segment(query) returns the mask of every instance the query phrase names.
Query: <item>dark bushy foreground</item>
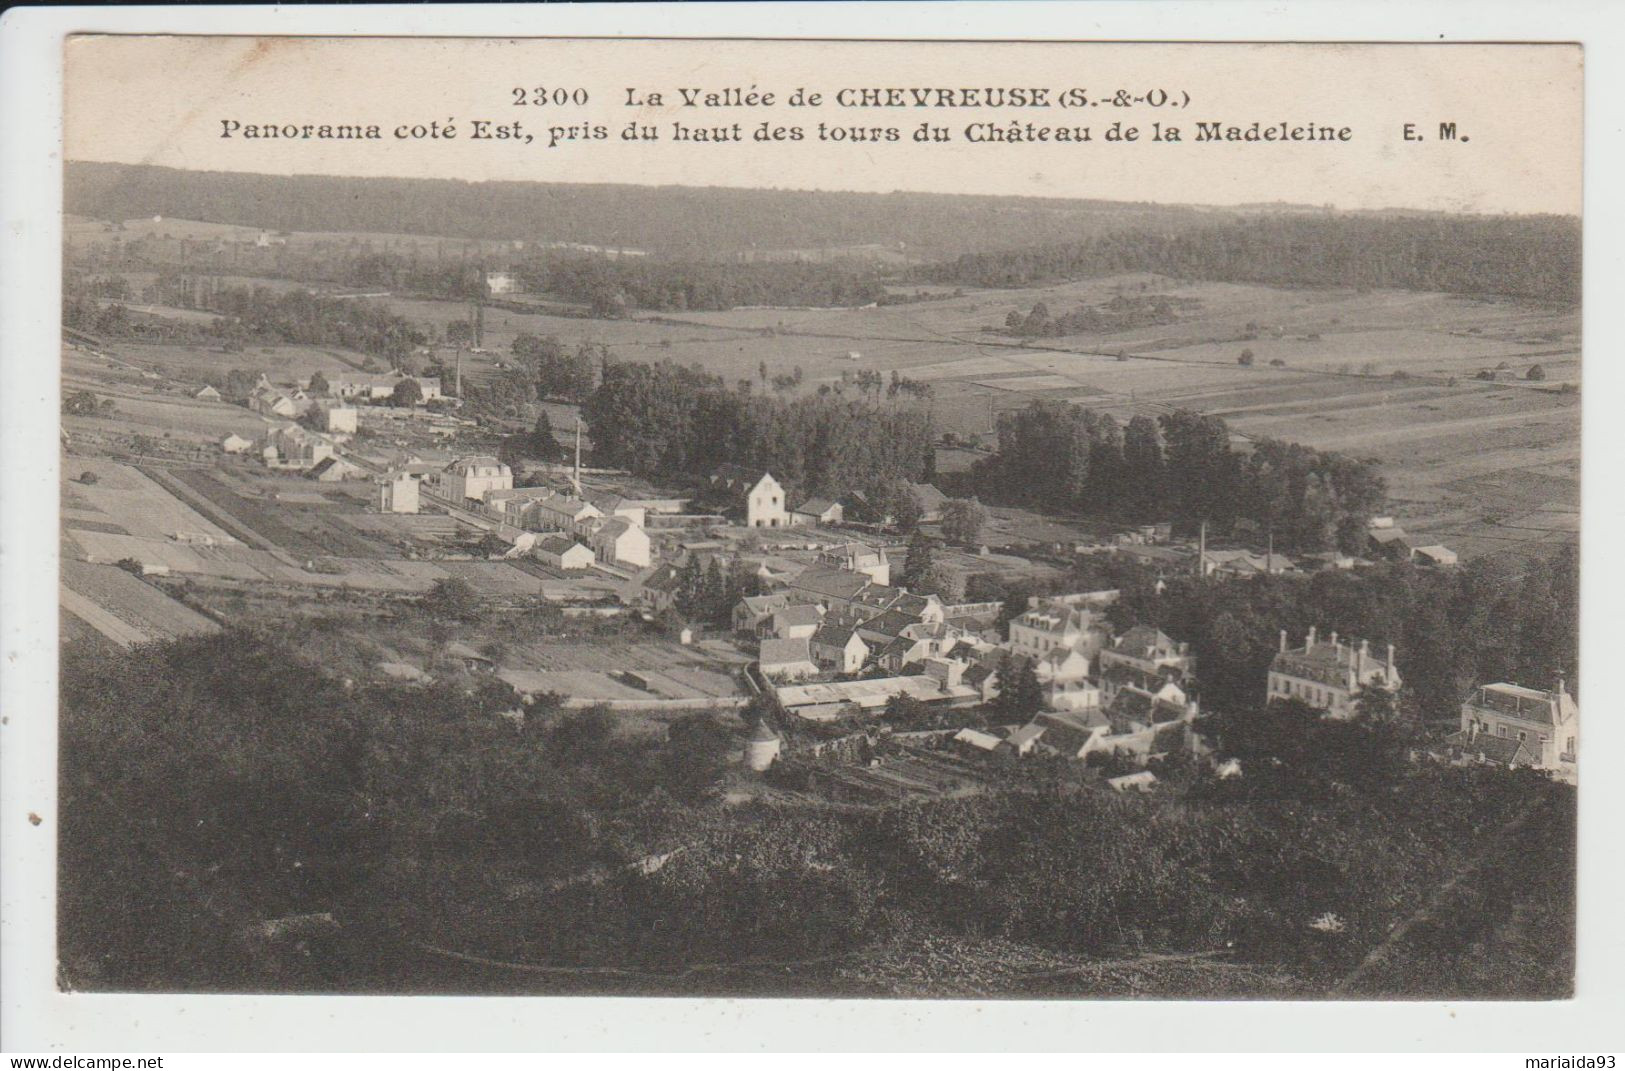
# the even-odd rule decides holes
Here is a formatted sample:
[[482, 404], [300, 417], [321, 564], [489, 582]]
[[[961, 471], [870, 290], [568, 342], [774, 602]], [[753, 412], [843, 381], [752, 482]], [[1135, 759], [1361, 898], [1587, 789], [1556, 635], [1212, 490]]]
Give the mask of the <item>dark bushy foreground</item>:
[[[328, 676], [274, 641], [235, 632], [115, 655], [65, 650], [63, 666], [60, 952], [64, 987], [115, 990], [267, 990], [972, 995], [1270, 995], [1557, 996], [1570, 991], [1573, 965], [1574, 792], [1534, 776], [1411, 765], [1383, 726], [1323, 729], [1289, 710], [1257, 731], [1238, 720], [1208, 726], [1213, 738], [1244, 757], [1248, 776], [1223, 783], [1176, 764], [1155, 796], [1116, 796], [1085, 778], [1014, 777], [1006, 792], [884, 807], [835, 806], [793, 793], [729, 808], [716, 795], [742, 725], [689, 715], [661, 735], [628, 736], [605, 711], [564, 711], [542, 700], [519, 725], [507, 686], [483, 677], [424, 688], [351, 684]], [[1331, 752], [1312, 762], [1275, 762], [1315, 748]]]

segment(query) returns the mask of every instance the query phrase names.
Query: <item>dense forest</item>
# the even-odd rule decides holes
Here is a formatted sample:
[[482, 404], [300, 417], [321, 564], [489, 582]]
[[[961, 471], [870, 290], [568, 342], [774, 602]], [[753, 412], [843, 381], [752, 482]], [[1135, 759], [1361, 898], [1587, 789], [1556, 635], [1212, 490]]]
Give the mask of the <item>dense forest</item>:
[[1581, 227], [1573, 217], [1450, 217], [1419, 215], [1391, 217], [1321, 216], [1266, 216], [1171, 232], [1133, 231], [1102, 235], [1075, 241], [1049, 241], [1024, 249], [967, 253], [952, 262], [923, 269], [920, 275], [934, 282], [979, 287], [1023, 287], [1062, 280], [1145, 270], [1182, 278], [1277, 285], [1407, 289], [1515, 297], [1565, 303], [1580, 300]]
[[1352, 552], [1363, 548], [1366, 521], [1384, 507], [1385, 485], [1374, 462], [1271, 439], [1255, 441], [1246, 454], [1235, 450], [1223, 419], [1181, 409], [1154, 418], [1138, 415], [1121, 427], [1113, 417], [1071, 403], [1037, 400], [1024, 408], [999, 414], [997, 453], [976, 463], [968, 479], [982, 500], [1117, 517], [1137, 523], [1170, 521], [1190, 532], [1206, 520], [1215, 533], [1228, 532], [1241, 519], [1273, 533], [1277, 550], [1300, 552], [1320, 551], [1336, 545]]
[[1013, 248], [1130, 228], [1177, 228], [1211, 221], [1212, 212], [1188, 207], [1102, 201], [909, 193], [877, 194], [815, 191], [276, 175], [187, 171], [157, 167], [74, 161], [65, 167], [65, 211], [111, 221], [163, 216], [293, 231], [402, 233], [472, 239], [570, 242], [693, 258], [735, 253], [755, 259], [797, 251], [819, 256], [849, 248], [861, 256], [949, 257], [976, 249]]
[[103, 304], [87, 293], [65, 293], [62, 312], [63, 325], [111, 338], [145, 341], [213, 341], [239, 345], [249, 340], [346, 347], [398, 367], [414, 349], [428, 341], [423, 331], [377, 303], [319, 296], [303, 290], [273, 291], [268, 289], [224, 286], [211, 276], [209, 285], [189, 289], [175, 300], [180, 306], [219, 314], [215, 320], [193, 323], [133, 312], [121, 304]]
[[830, 263], [724, 263], [684, 260], [626, 259], [578, 256], [550, 256], [525, 261], [519, 270], [528, 290], [588, 304], [595, 316], [613, 318], [634, 309], [658, 311], [721, 310], [743, 306], [797, 306], [820, 307], [860, 306], [878, 302], [886, 292], [878, 271], [860, 263], [841, 261]]
[[928, 479], [934, 456], [932, 428], [928, 410], [916, 405], [884, 405], [874, 402], [823, 393], [788, 401], [750, 392], [748, 382], [733, 388], [702, 370], [666, 362], [655, 365], [627, 362], [606, 365], [601, 382], [582, 409], [592, 439], [594, 463], [626, 468], [636, 474], [693, 480], [728, 462], [773, 473], [794, 499], [799, 495], [864, 493], [873, 503], [902, 495], [901, 482]]
[[[1391, 723], [1326, 724], [1291, 705], [1203, 722], [1204, 737], [1249, 772], [1240, 782], [1219, 782], [1177, 755], [1158, 765], [1164, 788], [1155, 797], [1116, 796], [1077, 763], [1011, 760], [1002, 786], [979, 796], [859, 808], [725, 804], [721, 792], [745, 725], [702, 714], [679, 719], [663, 735], [628, 734], [603, 710], [562, 711], [546, 696], [526, 709], [492, 677], [450, 678], [429, 688], [342, 680], [273, 637], [238, 632], [117, 653], [63, 652], [59, 936], [63, 985], [87, 990], [729, 992], [877, 995], [923, 993], [1097, 995], [1115, 992], [1111, 968], [1149, 956], [1195, 957], [1213, 968], [1195, 976], [1155, 972], [1137, 994], [1322, 996], [1340, 985], [1359, 995], [1564, 996], [1572, 985], [1574, 791], [1531, 774], [1411, 765]], [[1449, 901], [1370, 970], [1365, 954], [1465, 872]]]
[[[639, 249], [654, 255], [611, 260], [566, 253], [527, 254], [532, 283], [577, 298], [612, 316], [620, 302], [647, 309], [717, 308], [743, 304], [845, 305], [866, 303], [878, 294], [875, 271], [854, 261], [912, 266], [900, 278], [973, 287], [1013, 287], [1146, 270], [1180, 278], [1279, 285], [1414, 289], [1574, 303], [1580, 293], [1580, 224], [1574, 217], [1466, 217], [1421, 213], [1383, 215], [1219, 210], [1102, 202], [893, 193], [885, 194], [251, 175], [70, 162], [64, 187], [68, 212], [118, 221], [159, 215], [296, 231], [397, 233]], [[473, 296], [479, 277], [466, 266], [420, 266], [358, 251], [335, 282], [401, 285], [449, 296]], [[822, 263], [774, 263], [808, 257]]]

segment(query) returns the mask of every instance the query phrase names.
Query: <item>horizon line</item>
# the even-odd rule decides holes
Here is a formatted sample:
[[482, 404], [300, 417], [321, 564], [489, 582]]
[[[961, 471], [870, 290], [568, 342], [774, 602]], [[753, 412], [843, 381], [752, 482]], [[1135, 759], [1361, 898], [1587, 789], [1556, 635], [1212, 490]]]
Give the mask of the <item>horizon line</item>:
[[1312, 212], [1357, 215], [1408, 213], [1461, 217], [1528, 218], [1541, 217], [1580, 220], [1583, 215], [1545, 210], [1525, 211], [1393, 205], [1378, 208], [1346, 207], [1330, 202], [1319, 204], [1288, 200], [1229, 202], [1122, 200], [1100, 197], [1030, 193], [958, 193], [918, 189], [868, 190], [845, 187], [816, 187], [586, 181], [499, 178], [469, 179], [450, 176], [404, 175], [349, 175], [324, 172], [276, 172], [214, 168], [186, 168], [164, 164], [63, 157], [64, 173], [69, 165], [93, 165], [162, 170], [195, 175], [237, 175], [279, 179], [332, 179], [348, 181], [402, 181], [439, 182], [466, 185], [514, 185], [624, 188], [642, 190], [712, 190], [734, 192], [765, 192], [799, 194], [838, 194], [874, 197], [902, 195], [943, 198], [1118, 205], [1141, 205], [1159, 208], [1241, 212], [1249, 209], [1294, 208]]

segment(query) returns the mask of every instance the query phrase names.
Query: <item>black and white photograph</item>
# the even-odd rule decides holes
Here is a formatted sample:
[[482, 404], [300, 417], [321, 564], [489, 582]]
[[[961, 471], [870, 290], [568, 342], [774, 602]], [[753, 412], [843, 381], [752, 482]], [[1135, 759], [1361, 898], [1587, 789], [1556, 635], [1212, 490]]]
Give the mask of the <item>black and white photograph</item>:
[[58, 993], [1101, 1001], [1568, 1001], [1576, 995], [1579, 780], [1582, 766], [1580, 628], [1582, 46], [1562, 43], [1176, 43], [78, 35], [65, 40], [57, 466], [60, 503], [54, 941]]

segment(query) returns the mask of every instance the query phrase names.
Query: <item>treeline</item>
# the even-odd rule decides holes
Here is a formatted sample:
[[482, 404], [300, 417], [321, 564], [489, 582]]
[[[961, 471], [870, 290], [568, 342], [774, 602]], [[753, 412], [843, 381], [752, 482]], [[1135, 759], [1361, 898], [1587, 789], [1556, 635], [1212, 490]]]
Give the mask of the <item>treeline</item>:
[[[1244, 582], [1215, 583], [1186, 576], [1164, 577], [1160, 595], [1155, 571], [1115, 557], [1082, 558], [1073, 586], [1118, 588], [1123, 594], [1109, 614], [1119, 631], [1145, 622], [1189, 643], [1198, 659], [1201, 699], [1205, 710], [1246, 711], [1262, 698], [1267, 672], [1284, 628], [1292, 645], [1301, 646], [1311, 625], [1325, 638], [1335, 631], [1345, 639], [1366, 640], [1380, 657], [1391, 642], [1406, 686], [1401, 706], [1418, 721], [1437, 728], [1458, 721], [1460, 703], [1476, 685], [1504, 680], [1544, 690], [1564, 679], [1571, 694], [1578, 694], [1579, 566], [1577, 551], [1570, 546], [1549, 559], [1508, 562], [1499, 557], [1476, 558], [1453, 570], [1426, 569], [1407, 563], [1380, 564], [1355, 571], [1325, 570], [1311, 574], [1258, 577]], [[971, 586], [979, 598], [999, 595], [983, 582]], [[1027, 593], [1009, 589], [1013, 602]]]
[[291, 231], [430, 235], [477, 240], [561, 241], [687, 258], [774, 252], [823, 258], [849, 248], [854, 256], [950, 256], [969, 250], [1019, 247], [1128, 228], [1165, 229], [1200, 225], [1212, 219], [1211, 211], [1138, 203], [990, 196], [747, 189], [275, 175], [190, 171], [148, 166], [73, 161], [66, 164], [64, 195], [68, 213], [115, 221], [161, 216]]
[[836, 494], [858, 491], [881, 498], [896, 492], [900, 482], [929, 479], [933, 456], [930, 414], [916, 406], [884, 407], [830, 395], [784, 400], [728, 388], [724, 381], [699, 369], [666, 362], [652, 364], [626, 362], [606, 365], [601, 382], [582, 408], [597, 464], [621, 467], [640, 475], [693, 480], [728, 462], [771, 473], [793, 494]]
[[[1237, 970], [1207, 977], [1228, 995], [1325, 993], [1451, 878], [1476, 863], [1474, 887], [1508, 896], [1412, 931], [1438, 947], [1393, 995], [1564, 996], [1571, 986], [1572, 948], [1561, 937], [1573, 910], [1572, 790], [1527, 773], [1410, 766], [1380, 725], [1326, 729], [1299, 711], [1202, 725], [1221, 755], [1243, 758], [1241, 783], [1218, 782], [1176, 757], [1162, 763], [1159, 796], [1113, 795], [1070, 763], [1009, 758], [1001, 786], [978, 796], [846, 809], [721, 803], [740, 729], [703, 714], [678, 719], [664, 735], [622, 732], [608, 711], [562, 711], [546, 696], [524, 711], [502, 682], [480, 674], [429, 686], [353, 684], [274, 640], [237, 633], [115, 653], [63, 652], [58, 930], [62, 984], [74, 990], [720, 992], [761, 984], [764, 963], [785, 994], [886, 994], [891, 986], [943, 986], [943, 961], [989, 941], [1016, 955], [993, 971], [972, 953], [963, 964], [983, 993], [1075, 992], [1080, 982], [1029, 977], [1013, 960], [1218, 953]], [[444, 951], [539, 967], [521, 974], [462, 965]], [[1516, 814], [1542, 808], [1515, 841], [1497, 836]], [[1532, 931], [1545, 937], [1532, 950], [1506, 935]]]
[[1571, 303], [1580, 300], [1581, 230], [1577, 218], [1553, 216], [1461, 218], [1426, 216], [1350, 217], [1259, 216], [1215, 226], [1169, 232], [1110, 233], [1070, 242], [1048, 242], [1023, 249], [966, 253], [950, 262], [925, 269], [920, 274], [931, 282], [979, 287], [1023, 287], [1045, 282], [1145, 270], [1181, 278], [1276, 285], [1406, 289], [1503, 296]]
[[262, 288], [229, 287], [209, 293], [203, 306], [227, 318], [208, 326], [209, 332], [232, 338], [272, 338], [291, 343], [343, 347], [383, 359], [393, 366], [399, 366], [415, 347], [423, 345], [427, 338], [416, 326], [382, 306], [366, 301], [318, 296], [302, 289], [278, 293]]
[[526, 262], [518, 270], [527, 290], [588, 304], [595, 316], [613, 318], [634, 309], [659, 311], [722, 310], [743, 306], [797, 306], [830, 307], [860, 306], [878, 302], [886, 290], [875, 269], [849, 260], [826, 263], [777, 262], [749, 263], [641, 258], [610, 259], [591, 256], [554, 256]]
[[1001, 333], [1028, 338], [1056, 337], [1089, 332], [1106, 332], [1170, 324], [1178, 321], [1181, 310], [1199, 308], [1202, 303], [1197, 299], [1162, 296], [1132, 296], [1120, 294], [1100, 305], [1084, 305], [1070, 313], [1052, 316], [1046, 304], [1039, 301], [1025, 315], [1014, 309], [1006, 317]]
[[516, 367], [531, 378], [538, 398], [553, 398], [578, 402], [589, 396], [596, 384], [599, 367], [608, 361], [608, 351], [602, 346], [583, 341], [571, 349], [554, 336], [537, 336], [526, 333], [518, 335], [512, 343], [511, 351]]
[[61, 312], [63, 325], [111, 338], [151, 341], [189, 342], [220, 341], [230, 346], [252, 341], [274, 341], [309, 345], [344, 347], [382, 360], [398, 368], [413, 350], [428, 340], [418, 327], [380, 305], [366, 301], [318, 296], [304, 290], [274, 291], [269, 289], [219, 286], [216, 278], [211, 286], [187, 289], [182, 307], [217, 313], [217, 319], [191, 322], [131, 310], [116, 302], [104, 304], [90, 296], [65, 295]]
[[1258, 440], [1245, 455], [1233, 449], [1229, 430], [1223, 419], [1181, 409], [1153, 418], [1141, 415], [1120, 426], [1114, 417], [1065, 402], [1036, 400], [1024, 408], [999, 414], [997, 453], [976, 463], [968, 477], [980, 497], [989, 501], [1029, 505], [1040, 509], [1094, 513], [1139, 523], [1170, 522], [1192, 532], [1205, 520], [1214, 534], [1228, 533], [1241, 520], [1274, 534], [1277, 550], [1307, 552], [1338, 546], [1351, 552], [1362, 548], [1367, 520], [1383, 508], [1386, 489], [1375, 462], [1276, 440]]
[[215, 337], [200, 324], [180, 321], [173, 318], [132, 311], [123, 304], [115, 302], [103, 303], [89, 297], [64, 295], [62, 306], [62, 323], [63, 327], [85, 331], [105, 338], [145, 342], [199, 342]]

